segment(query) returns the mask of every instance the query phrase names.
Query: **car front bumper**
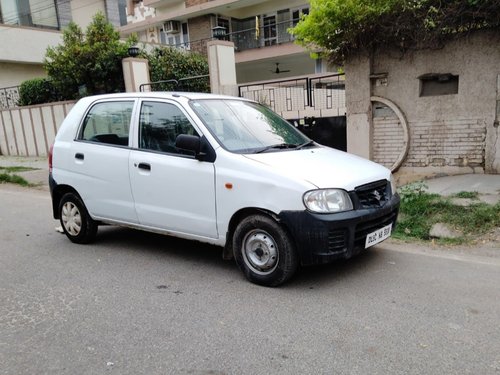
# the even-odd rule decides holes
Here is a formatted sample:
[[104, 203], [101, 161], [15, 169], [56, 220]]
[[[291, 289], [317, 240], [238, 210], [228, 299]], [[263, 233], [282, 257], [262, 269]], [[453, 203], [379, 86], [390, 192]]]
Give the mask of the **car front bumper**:
[[366, 236], [371, 233], [390, 224], [394, 230], [399, 209], [400, 199], [396, 193], [381, 207], [354, 210], [340, 213], [328, 214], [317, 214], [307, 211], [282, 211], [279, 215], [280, 220], [287, 228], [294, 239], [300, 259], [302, 265], [309, 265], [329, 263], [337, 259], [347, 259], [361, 252], [365, 247]]

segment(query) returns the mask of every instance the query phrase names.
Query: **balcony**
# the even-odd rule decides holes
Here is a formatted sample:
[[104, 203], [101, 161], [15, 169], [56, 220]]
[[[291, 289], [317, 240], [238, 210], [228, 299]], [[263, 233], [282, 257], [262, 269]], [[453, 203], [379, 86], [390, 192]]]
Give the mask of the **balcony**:
[[[256, 20], [253, 18], [245, 20], [232, 20], [232, 29], [238, 29], [230, 33], [226, 33], [217, 39], [232, 41], [235, 45], [235, 49], [236, 53], [245, 51], [255, 49], [286, 44], [291, 44], [294, 40], [294, 36], [289, 34], [287, 30], [295, 25], [299, 19], [294, 19], [273, 23], [267, 23], [263, 26], [256, 27]], [[206, 53], [206, 43], [214, 38], [208, 37], [203, 39], [170, 45], [172, 47]], [[301, 47], [297, 48], [302, 51]]]
[[[294, 38], [287, 30], [295, 25], [298, 20], [289, 20], [275, 23], [265, 23], [264, 26], [255, 27], [255, 20], [253, 28], [248, 26], [248, 22], [240, 21], [243, 26], [247, 26], [245, 29], [235, 31], [227, 35], [226, 40], [233, 41], [237, 52], [253, 49], [283, 44], [293, 42]], [[233, 30], [235, 25], [233, 24]]]

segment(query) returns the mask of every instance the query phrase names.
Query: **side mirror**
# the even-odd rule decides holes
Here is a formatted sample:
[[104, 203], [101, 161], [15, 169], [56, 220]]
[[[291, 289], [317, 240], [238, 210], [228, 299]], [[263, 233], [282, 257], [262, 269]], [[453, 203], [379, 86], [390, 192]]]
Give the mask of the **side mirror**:
[[183, 134], [179, 134], [176, 139], [175, 146], [176, 147], [183, 150], [190, 151], [195, 152], [193, 153], [198, 154], [200, 150], [200, 138], [197, 136]]
[[179, 149], [193, 154], [196, 159], [200, 161], [214, 162], [216, 158], [216, 154], [212, 147], [208, 143], [204, 137], [202, 138], [192, 135], [181, 134], [176, 137], [175, 147]]

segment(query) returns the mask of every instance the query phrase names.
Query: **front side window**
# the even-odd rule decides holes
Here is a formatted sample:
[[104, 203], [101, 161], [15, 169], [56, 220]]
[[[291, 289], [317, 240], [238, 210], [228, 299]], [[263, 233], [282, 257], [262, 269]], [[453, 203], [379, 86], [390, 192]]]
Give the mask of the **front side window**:
[[176, 137], [181, 134], [192, 135], [198, 135], [196, 131], [188, 119], [184, 114], [176, 105], [162, 102], [144, 101], [141, 106], [139, 130], [139, 148], [141, 149], [171, 153], [178, 154], [186, 154], [182, 150], [175, 148]]
[[195, 100], [191, 102], [191, 106], [223, 147], [230, 151], [238, 153], [249, 153], [293, 149], [307, 144], [311, 141], [282, 118], [266, 107], [256, 103], [237, 100], [228, 100], [209, 99], [205, 100]]
[[127, 146], [129, 139], [129, 130], [134, 101], [110, 101], [95, 104], [89, 111], [85, 117], [78, 139], [81, 140], [116, 145]]

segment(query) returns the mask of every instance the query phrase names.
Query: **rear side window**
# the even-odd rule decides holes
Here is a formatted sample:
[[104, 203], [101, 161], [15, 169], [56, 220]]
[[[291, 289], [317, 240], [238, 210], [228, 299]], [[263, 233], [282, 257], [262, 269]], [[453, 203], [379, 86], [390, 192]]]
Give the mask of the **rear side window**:
[[177, 136], [181, 134], [194, 135], [198, 135], [196, 131], [189, 120], [179, 108], [173, 104], [161, 102], [144, 101], [141, 107], [139, 129], [139, 148], [149, 150], [178, 154], [185, 154], [186, 152], [175, 147], [175, 143]]
[[78, 139], [88, 141], [115, 145], [128, 146], [130, 122], [134, 101], [114, 101], [112, 102], [104, 102], [95, 104], [89, 111], [86, 116]]

